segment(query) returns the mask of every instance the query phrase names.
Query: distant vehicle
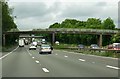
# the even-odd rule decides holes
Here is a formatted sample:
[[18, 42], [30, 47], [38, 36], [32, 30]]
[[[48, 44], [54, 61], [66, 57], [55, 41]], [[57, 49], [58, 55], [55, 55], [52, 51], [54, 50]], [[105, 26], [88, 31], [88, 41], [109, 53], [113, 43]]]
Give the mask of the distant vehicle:
[[113, 43], [113, 49], [118, 50], [120, 50], [120, 43]]
[[32, 44], [37, 47], [37, 42], [35, 40]]
[[23, 39], [19, 39], [19, 47], [24, 47], [24, 40]]
[[24, 42], [25, 42], [25, 45], [28, 45], [28, 40], [26, 38]]
[[113, 44], [111, 44], [106, 47], [109, 49], [113, 49]]
[[80, 44], [79, 43], [78, 48], [82, 49], [86, 47], [82, 44]]
[[46, 44], [42, 44], [40, 47], [40, 51], [39, 52], [40, 54], [47, 53], [51, 54], [53, 49], [50, 45]]
[[42, 42], [46, 40], [44, 39], [41, 40]]
[[31, 44], [29, 48], [30, 51], [32, 49], [36, 50], [36, 46], [33, 44]]
[[95, 49], [99, 49], [100, 47], [96, 44], [91, 44], [90, 48]]
[[41, 44], [40, 40], [39, 42], [38, 40], [37, 45], [40, 46]]
[[59, 45], [59, 41], [56, 41], [55, 44], [58, 45]]
[[41, 44], [47, 44], [47, 42], [46, 41], [42, 41]]
[[42, 39], [41, 42], [41, 44], [47, 44], [47, 43], [45, 39]]

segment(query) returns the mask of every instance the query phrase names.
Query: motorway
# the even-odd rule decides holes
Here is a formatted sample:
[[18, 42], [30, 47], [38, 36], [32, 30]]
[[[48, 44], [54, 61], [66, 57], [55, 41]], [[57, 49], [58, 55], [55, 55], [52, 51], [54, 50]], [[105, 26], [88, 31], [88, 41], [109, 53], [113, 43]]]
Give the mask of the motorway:
[[5, 77], [118, 77], [118, 69], [119, 71], [118, 63], [118, 59], [112, 58], [101, 57], [88, 55], [80, 54], [72, 52], [70, 52], [63, 50], [53, 50], [52, 54], [39, 54], [39, 47], [37, 47], [37, 50], [30, 50], [29, 51], [28, 46], [24, 46], [26, 47], [18, 47], [14, 50], [6, 55], [2, 56], [0, 59], [1, 61], [2, 59], [2, 76]]

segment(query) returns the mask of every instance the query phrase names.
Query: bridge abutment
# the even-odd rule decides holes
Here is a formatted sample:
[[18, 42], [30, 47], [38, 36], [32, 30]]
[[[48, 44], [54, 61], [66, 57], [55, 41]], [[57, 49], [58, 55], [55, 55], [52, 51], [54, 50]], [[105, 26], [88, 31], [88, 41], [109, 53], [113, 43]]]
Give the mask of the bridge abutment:
[[102, 47], [102, 36], [104, 35], [100, 34], [99, 37], [99, 47]]
[[55, 41], [55, 33], [52, 33], [52, 45], [54, 45]]
[[3, 46], [7, 45], [5, 44], [6, 40], [5, 36], [6, 37], [5, 33], [4, 35], [3, 33]]

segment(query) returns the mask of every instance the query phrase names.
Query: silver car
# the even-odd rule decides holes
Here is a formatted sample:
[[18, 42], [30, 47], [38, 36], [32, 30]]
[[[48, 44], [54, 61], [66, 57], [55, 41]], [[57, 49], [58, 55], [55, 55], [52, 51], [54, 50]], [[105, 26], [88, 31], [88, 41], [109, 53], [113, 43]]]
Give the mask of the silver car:
[[99, 49], [100, 47], [96, 44], [91, 44], [90, 48], [95, 49]]
[[36, 46], [34, 44], [30, 44], [29, 49], [29, 50], [33, 49], [36, 50]]
[[42, 44], [40, 47], [40, 51], [39, 52], [40, 54], [47, 53], [51, 54], [52, 52], [52, 47], [50, 45], [46, 44]]

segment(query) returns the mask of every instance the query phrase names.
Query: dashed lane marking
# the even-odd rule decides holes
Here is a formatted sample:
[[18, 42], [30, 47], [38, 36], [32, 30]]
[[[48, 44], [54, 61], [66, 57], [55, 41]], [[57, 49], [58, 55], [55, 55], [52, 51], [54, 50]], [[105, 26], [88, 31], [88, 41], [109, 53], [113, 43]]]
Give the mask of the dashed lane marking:
[[114, 69], [118, 69], [116, 70], [120, 69], [120, 68], [108, 65], [106, 65], [106, 67]]
[[34, 59], [36, 57], [31, 57]]
[[38, 64], [40, 63], [38, 60], [34, 61]]
[[42, 68], [43, 71], [47, 73], [49, 72], [49, 70], [45, 68]]
[[69, 57], [65, 55], [64, 57]]
[[83, 55], [96, 57], [109, 59], [113, 59], [118, 60], [118, 58], [106, 57], [98, 56], [94, 55], [90, 55], [79, 53], [66, 51], [63, 50], [63, 52], [74, 54]]
[[83, 59], [78, 59], [81, 61], [86, 61]]

